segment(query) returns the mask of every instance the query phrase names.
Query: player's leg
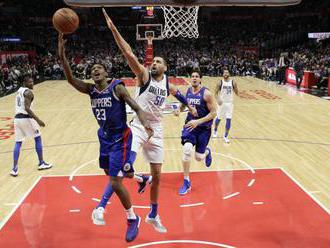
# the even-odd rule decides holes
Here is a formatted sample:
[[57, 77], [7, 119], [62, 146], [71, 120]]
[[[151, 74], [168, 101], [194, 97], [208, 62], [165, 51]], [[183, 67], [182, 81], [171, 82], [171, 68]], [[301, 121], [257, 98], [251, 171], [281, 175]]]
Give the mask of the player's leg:
[[[92, 214], [92, 220], [95, 225], [105, 225], [104, 214], [107, 204], [113, 194], [114, 190], [113, 190], [111, 182], [109, 182], [105, 187], [101, 200], [97, 206], [93, 209]], [[111, 144], [104, 135], [101, 129], [99, 129], [98, 132], [99, 146], [100, 144], [99, 155], [99, 167], [103, 169], [106, 175], [109, 175], [110, 158], [109, 158], [111, 150]]]
[[[132, 205], [129, 193], [128, 192], [124, 186], [122, 182], [123, 178], [118, 176], [111, 176], [111, 185], [114, 191], [120, 200], [125, 210], [127, 218], [127, 223], [128, 225], [126, 233], [126, 241], [129, 242], [133, 241], [137, 236], [141, 219], [140, 217], [135, 214]], [[112, 174], [111, 170], [110, 172], [110, 176]]]
[[14, 120], [15, 138], [15, 144], [13, 154], [13, 166], [11, 171], [10, 174], [11, 175], [15, 177], [18, 176], [18, 161], [21, 147], [24, 136], [23, 130], [21, 130], [20, 125], [20, 120], [16, 119]]
[[188, 193], [191, 189], [191, 183], [189, 175], [190, 173], [190, 166], [192, 154], [193, 147], [196, 143], [196, 136], [198, 135], [198, 131], [194, 130], [190, 131], [188, 129], [184, 128], [183, 127], [181, 138], [181, 143], [183, 146], [183, 154], [182, 161], [184, 178], [182, 186], [179, 189], [179, 193], [180, 195], [184, 195]]
[[196, 144], [195, 148], [196, 150], [195, 155], [195, 159], [198, 161], [203, 161], [204, 159], [206, 167], [210, 167], [212, 163], [212, 155], [211, 150], [208, 146], [207, 148], [211, 135], [211, 126], [210, 128], [204, 127], [200, 127], [202, 128], [199, 128], [197, 137], [196, 138]]
[[[104, 192], [98, 205], [93, 209], [92, 216], [92, 220], [95, 225], [105, 225], [104, 214], [108, 201], [109, 201], [113, 194], [114, 190], [113, 190], [111, 182], [108, 182], [104, 190]], [[106, 175], [109, 175], [109, 156], [100, 153], [99, 162], [100, 169], [101, 168], [103, 168]], [[103, 152], [105, 151], [102, 148]], [[101, 153], [101, 148], [100, 151]]]
[[221, 120], [221, 118], [222, 106], [218, 106], [217, 111], [217, 116], [214, 123], [214, 129], [213, 136], [214, 138], [217, 137], [218, 133], [218, 128], [220, 124]]
[[[138, 151], [140, 151], [140, 149], [147, 140], [148, 138], [143, 126], [132, 123], [130, 129], [131, 127], [132, 135], [133, 133], [132, 147], [129, 158], [127, 162], [128, 164], [133, 165], [136, 159]], [[136, 173], [132, 176], [134, 180], [136, 180], [139, 186], [138, 189], [138, 193], [142, 194], [145, 190], [147, 185], [152, 183], [152, 176], [144, 175]]]
[[[93, 209], [92, 216], [92, 220], [95, 225], [106, 225], [104, 218], [105, 209], [109, 201], [112, 196], [114, 191], [110, 182], [105, 186], [104, 192], [100, 201], [98, 205]], [[109, 167], [110, 163], [109, 159], [109, 155], [111, 152], [111, 144], [103, 134], [101, 130], [98, 130], [98, 135], [100, 146], [99, 167], [103, 169], [106, 175], [109, 175]], [[131, 159], [132, 151], [129, 151], [129, 155], [126, 160], [126, 164], [124, 166], [128, 163], [130, 167], [129, 169], [127, 169], [128, 173], [124, 173], [128, 177], [132, 177], [132, 174], [130, 170], [134, 161], [135, 161], [135, 157]], [[122, 144], [117, 150], [124, 149], [124, 144]], [[123, 139], [127, 140], [127, 137], [124, 136], [126, 135], [122, 133]], [[122, 137], [119, 136], [114, 139], [119, 139]]]
[[157, 127], [154, 127], [154, 135], [143, 148], [143, 153], [145, 158], [150, 164], [150, 169], [152, 178], [152, 182], [150, 190], [150, 205], [151, 209], [145, 220], [147, 223], [152, 224], [156, 231], [163, 233], [167, 232], [167, 230], [162, 224], [158, 212], [158, 205], [159, 191], [161, 176], [161, 169], [164, 158], [163, 142], [163, 138], [162, 130], [161, 126]]
[[150, 211], [145, 220], [146, 223], [152, 224], [155, 230], [161, 233], [166, 233], [167, 229], [165, 228], [161, 222], [158, 212], [158, 206], [159, 190], [161, 175], [161, 168], [162, 164], [160, 163], [150, 163], [151, 172], [152, 178], [152, 183], [150, 189]]
[[35, 149], [38, 156], [39, 163], [38, 165], [38, 169], [41, 170], [48, 169], [52, 167], [52, 164], [49, 164], [44, 161], [43, 156], [43, 149], [41, 135], [40, 131], [40, 127], [38, 123], [33, 119], [28, 119], [28, 124], [29, 126], [26, 131], [28, 136], [30, 137], [34, 137], [35, 143]]
[[183, 155], [182, 159], [183, 171], [184, 176], [183, 185], [180, 187], [179, 192], [180, 195], [184, 195], [188, 193], [191, 189], [191, 183], [189, 175], [190, 173], [190, 165], [192, 157], [193, 144], [189, 142], [186, 142], [183, 146]]
[[122, 182], [125, 173], [131, 176], [134, 172], [133, 166], [126, 163], [129, 158], [132, 146], [132, 135], [131, 131], [128, 127], [123, 134], [123, 138], [121, 143], [115, 143], [111, 146], [110, 151], [109, 162], [109, 173], [111, 181], [111, 185], [113, 190], [116, 194], [120, 200], [125, 210], [127, 217], [127, 223], [128, 225], [126, 233], [126, 241], [130, 242], [134, 240], [138, 234], [139, 227], [141, 219], [139, 216], [135, 215], [129, 194]]
[[48, 169], [52, 167], [52, 164], [50, 164], [44, 161], [43, 156], [43, 149], [41, 136], [40, 135], [36, 137], [35, 138], [35, 149], [37, 153], [39, 161], [38, 169], [41, 170]]
[[227, 144], [228, 143], [230, 142], [228, 137], [230, 129], [231, 129], [231, 123], [233, 111], [233, 104], [228, 104], [227, 108], [226, 109], [226, 124], [225, 129], [224, 140]]

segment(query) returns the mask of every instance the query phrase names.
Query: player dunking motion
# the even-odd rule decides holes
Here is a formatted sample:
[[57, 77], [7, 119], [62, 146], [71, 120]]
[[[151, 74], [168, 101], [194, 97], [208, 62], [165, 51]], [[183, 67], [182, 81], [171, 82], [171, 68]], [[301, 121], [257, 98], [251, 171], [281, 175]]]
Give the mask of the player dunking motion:
[[233, 112], [233, 101], [234, 95], [233, 97], [234, 91], [237, 96], [238, 94], [238, 89], [237, 85], [234, 81], [230, 79], [230, 75], [229, 70], [224, 70], [223, 74], [224, 80], [221, 80], [217, 85], [215, 91], [215, 95], [219, 106], [218, 108], [217, 117], [215, 121], [215, 125], [213, 137], [217, 137], [218, 126], [219, 126], [222, 117], [226, 118], [225, 134], [224, 134], [223, 138], [226, 143], [230, 142], [228, 138], [229, 132], [231, 127], [231, 123]]
[[32, 91], [34, 84], [32, 77], [27, 76], [25, 79], [22, 87], [19, 88], [15, 101], [15, 113], [16, 113], [14, 122], [15, 136], [15, 145], [13, 154], [14, 160], [12, 171], [9, 173], [14, 177], [18, 176], [18, 162], [21, 146], [23, 141], [25, 137], [34, 137], [35, 141], [35, 148], [38, 156], [39, 162], [38, 170], [48, 169], [52, 167], [52, 165], [47, 163], [43, 160], [43, 152], [41, 136], [40, 130], [40, 126], [45, 128], [45, 124], [32, 110], [32, 103], [34, 99], [34, 95]]
[[69, 83], [80, 92], [90, 96], [93, 113], [100, 127], [98, 131], [98, 136], [100, 144], [100, 153], [99, 160], [100, 166], [110, 178], [110, 182], [106, 188], [106, 192], [115, 192], [119, 198], [127, 214], [127, 224], [126, 241], [129, 242], [134, 240], [138, 234], [138, 230], [141, 218], [134, 213], [129, 194], [122, 183], [124, 174], [133, 174], [133, 167], [125, 165], [129, 159], [131, 148], [132, 138], [131, 129], [127, 126], [126, 103], [136, 112], [141, 123], [142, 129], [146, 128], [146, 136], [149, 137], [152, 135], [152, 130], [147, 123], [144, 113], [135, 101], [131, 98], [122, 81], [114, 78], [107, 80], [108, 75], [103, 64], [93, 64], [91, 72], [91, 76], [95, 84], [86, 83], [73, 77], [71, 69], [66, 58], [64, 44], [63, 35], [59, 34], [58, 47], [60, 59], [63, 65], [66, 77]]
[[[152, 65], [150, 67], [150, 72], [140, 63], [127, 42], [123, 38], [103, 8], [103, 12], [109, 28], [112, 32], [116, 42], [121, 51], [127, 60], [131, 69], [137, 78], [138, 85], [137, 89], [138, 93], [136, 99], [137, 103], [143, 108], [154, 132], [153, 137], [148, 140], [147, 134], [143, 128], [139, 119], [134, 118], [131, 124], [133, 135], [132, 151], [134, 155], [142, 148], [144, 156], [150, 165], [152, 180], [150, 195], [151, 212], [146, 217], [145, 222], [152, 224], [156, 231], [163, 233], [168, 231], [162, 224], [158, 212], [158, 205], [159, 189], [161, 173], [161, 169], [164, 157], [163, 142], [162, 111], [165, 106], [165, 100], [170, 93], [180, 101], [185, 104], [193, 111], [195, 110], [189, 106], [184, 97], [174, 86], [168, 83], [168, 78], [166, 74], [167, 68], [166, 61], [161, 57], [154, 57]], [[135, 177], [141, 184], [139, 191], [142, 192], [146, 182], [149, 178], [145, 176], [139, 178]]]
[[[216, 109], [217, 111], [216, 100], [209, 90], [201, 85], [201, 80], [202, 76], [200, 71], [194, 70], [191, 76], [191, 87], [188, 88], [186, 95], [187, 102], [196, 108], [199, 117], [195, 117], [190, 113], [188, 113], [183, 130], [182, 131], [181, 142], [183, 146], [183, 156], [182, 160], [184, 179], [182, 187], [178, 190], [180, 195], [186, 195], [191, 189], [191, 182], [189, 176], [192, 151], [195, 145], [195, 159], [198, 161], [205, 161], [206, 166], [209, 167], [212, 162], [211, 150], [207, 147], [212, 133], [212, 126], [213, 120], [216, 116]], [[178, 116], [185, 109], [185, 105], [181, 104], [180, 109], [175, 110], [175, 115]]]

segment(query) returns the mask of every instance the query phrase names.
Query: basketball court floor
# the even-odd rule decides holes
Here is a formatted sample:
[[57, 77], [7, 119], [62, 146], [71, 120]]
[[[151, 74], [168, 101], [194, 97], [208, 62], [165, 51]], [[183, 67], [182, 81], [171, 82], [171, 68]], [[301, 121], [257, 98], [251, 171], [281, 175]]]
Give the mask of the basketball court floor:
[[[201, 247], [330, 247], [330, 179], [330, 101], [300, 92], [289, 86], [280, 86], [250, 77], [235, 77], [241, 96], [235, 97], [233, 122], [229, 145], [222, 141], [223, 122], [218, 137], [210, 141], [213, 158], [213, 165], [208, 169], [202, 163], [192, 162], [192, 192], [185, 196], [178, 196], [178, 190], [182, 183], [180, 136], [185, 114], [178, 118], [169, 113], [164, 116], [165, 157], [160, 196], [160, 215], [164, 224], [168, 229], [168, 234], [159, 234], [148, 224], [141, 222], [139, 237], [129, 244], [124, 241], [126, 226], [125, 215], [117, 197], [111, 199], [106, 212], [106, 225], [101, 227], [92, 224], [91, 213], [102, 195], [107, 179], [97, 165], [98, 143], [96, 133], [98, 127], [90, 109], [88, 96], [78, 93], [66, 81], [49, 81], [35, 86], [34, 92], [35, 96], [34, 110], [47, 125], [42, 130], [45, 160], [54, 164], [52, 169], [45, 171], [37, 171], [37, 156], [34, 150], [34, 140], [28, 140], [23, 143], [19, 164], [19, 175], [16, 179], [9, 175], [12, 164], [12, 151], [14, 144], [13, 123], [15, 94], [0, 98], [0, 247]], [[142, 195], [137, 194], [137, 184], [127, 179], [126, 184], [130, 192], [137, 213], [144, 219], [149, 210], [149, 189]], [[134, 169], [140, 172], [148, 172], [149, 167], [139, 155]], [[213, 90], [219, 78], [204, 77], [204, 85]], [[184, 93], [187, 87], [185, 79], [173, 80]], [[172, 102], [175, 98], [169, 98], [169, 109]], [[135, 88], [127, 86], [132, 94]]]

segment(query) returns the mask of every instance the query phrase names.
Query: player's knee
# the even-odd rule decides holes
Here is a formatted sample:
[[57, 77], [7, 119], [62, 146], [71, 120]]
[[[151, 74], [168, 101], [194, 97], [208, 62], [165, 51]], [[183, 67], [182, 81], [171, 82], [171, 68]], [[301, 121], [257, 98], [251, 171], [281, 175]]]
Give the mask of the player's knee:
[[125, 173], [124, 176], [127, 178], [133, 178], [134, 176], [134, 172], [127, 172], [129, 173]]
[[183, 149], [183, 160], [184, 162], [188, 162], [191, 161], [191, 155], [193, 148], [193, 144], [192, 144], [188, 142], [184, 144]]
[[197, 153], [196, 151], [195, 155], [195, 159], [199, 162], [203, 160], [204, 158], [205, 160], [205, 155], [200, 153]]
[[156, 183], [155, 184], [159, 183], [161, 177], [161, 173], [157, 171], [158, 172], [154, 172], [152, 175], [152, 183]]
[[151, 164], [151, 172], [152, 180], [152, 184], [158, 184], [160, 180], [161, 176], [161, 164]]
[[111, 182], [112, 188], [115, 190], [113, 191], [117, 191], [121, 186], [121, 179], [117, 177], [111, 177]]

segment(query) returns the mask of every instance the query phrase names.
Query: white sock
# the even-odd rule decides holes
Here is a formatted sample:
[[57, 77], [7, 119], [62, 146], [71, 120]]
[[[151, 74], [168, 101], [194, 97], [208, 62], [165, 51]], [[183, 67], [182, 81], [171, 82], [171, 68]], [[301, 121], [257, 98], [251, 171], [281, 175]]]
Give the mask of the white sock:
[[133, 177], [136, 181], [141, 183], [142, 181], [143, 183], [143, 179], [141, 175], [135, 174], [134, 173], [134, 177]]
[[184, 176], [184, 179], [190, 181], [190, 180], [189, 176]]
[[136, 216], [134, 212], [133, 207], [130, 208], [126, 210], [125, 210], [127, 217], [127, 219], [136, 219]]

